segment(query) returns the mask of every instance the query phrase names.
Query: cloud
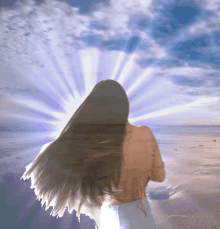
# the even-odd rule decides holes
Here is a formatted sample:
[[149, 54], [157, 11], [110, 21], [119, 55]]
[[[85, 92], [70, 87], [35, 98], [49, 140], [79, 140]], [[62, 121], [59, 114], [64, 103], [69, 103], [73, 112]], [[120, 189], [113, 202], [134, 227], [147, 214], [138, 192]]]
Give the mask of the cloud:
[[[34, 95], [36, 94], [36, 90], [28, 83], [28, 80], [22, 79], [22, 78], [19, 72], [8, 64], [1, 58], [0, 59], [0, 100], [2, 100], [5, 96], [22, 95]], [[3, 109], [2, 105], [1, 108], [2, 109]]]
[[[39, 5], [37, 1], [17, 1], [15, 9], [1, 9], [0, 20], [0, 55], [8, 66], [15, 68], [14, 75], [18, 74], [20, 79], [25, 78], [31, 82], [41, 82], [45, 79], [59, 78], [66, 81], [72, 77], [70, 67], [73, 55], [76, 51], [88, 47], [95, 47], [101, 51], [108, 50], [119, 50], [128, 54], [137, 53], [136, 62], [143, 69], [152, 66], [157, 69], [154, 76], [166, 77], [183, 93], [194, 96], [199, 95], [219, 95], [219, 54], [220, 48], [218, 22], [219, 13], [215, 10], [218, 5], [217, 1], [211, 1], [211, 7], [206, 1], [202, 4], [196, 1], [190, 3], [161, 1], [136, 1], [130, 0], [90, 1], [85, 9], [84, 2], [70, 1], [70, 5], [65, 1], [56, 1], [48, 0]], [[215, 28], [208, 34], [201, 34], [202, 26], [205, 26], [204, 31], [209, 27], [211, 22]], [[4, 85], [4, 93], [13, 92]], [[7, 75], [3, 73], [2, 78], [6, 81]], [[11, 76], [11, 82], [15, 79]], [[57, 81], [59, 85], [61, 85], [61, 81]]]
[[199, 67], [193, 67], [186, 65], [187, 66], [163, 67], [159, 68], [156, 74], [156, 75], [160, 77], [164, 77], [170, 79], [176, 86], [176, 90], [180, 89], [179, 90], [179, 93], [182, 93], [186, 95], [199, 96], [203, 95], [210, 96], [220, 96], [220, 70], [218, 69], [214, 69], [209, 66]]
[[205, 1], [204, 2], [204, 8], [211, 11], [218, 11], [220, 8], [220, 2], [217, 0], [209, 0], [211, 1], [207, 0]]
[[158, 42], [163, 43], [170, 37], [176, 35], [177, 35], [178, 32], [194, 22], [201, 12], [201, 10], [198, 4], [197, 5], [192, 3], [191, 4], [187, 4], [181, 3], [183, 4], [174, 3], [174, 5], [171, 1], [169, 4], [165, 4], [160, 6], [156, 12], [155, 16], [151, 22], [151, 31], [152, 37], [158, 41]]
[[103, 0], [83, 0], [79, 1], [73, 0], [69, 0], [69, 4], [74, 7], [78, 7], [79, 9], [79, 13], [81, 14], [85, 14], [89, 13], [95, 9], [93, 8], [96, 8], [98, 4], [102, 3], [106, 5], [108, 5], [109, 1]]
[[1, 0], [0, 5], [0, 7], [11, 7], [15, 4], [16, 0]]
[[175, 84], [184, 86], [199, 87], [204, 86], [205, 82], [202, 80], [200, 80], [196, 79], [183, 76], [172, 76], [172, 80]]
[[[119, 35], [131, 32], [132, 26], [133, 28], [130, 18], [136, 16], [136, 20], [137, 18], [136, 14], [137, 15], [144, 15], [144, 17], [145, 21], [147, 17], [148, 18], [152, 16], [153, 1], [151, 0], [144, 1], [122, 0], [111, 0], [107, 6], [103, 5], [100, 5], [100, 6], [97, 10], [93, 12], [93, 20], [108, 29], [107, 31], [104, 31], [103, 35], [107, 38], [108, 36], [112, 36]], [[137, 22], [144, 19], [144, 18], [138, 18], [140, 19], [135, 21]]]

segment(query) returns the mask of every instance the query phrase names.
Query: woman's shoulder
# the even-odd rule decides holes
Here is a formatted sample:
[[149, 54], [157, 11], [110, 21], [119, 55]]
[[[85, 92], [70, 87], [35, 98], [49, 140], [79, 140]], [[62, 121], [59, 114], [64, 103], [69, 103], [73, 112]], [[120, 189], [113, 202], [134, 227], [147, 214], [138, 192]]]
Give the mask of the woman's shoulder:
[[146, 126], [140, 125], [142, 126], [134, 126], [136, 130], [141, 131], [148, 131], [151, 129], [147, 126]]
[[147, 134], [146, 129], [149, 127], [143, 126], [133, 126], [133, 130], [132, 128], [133, 134], [133, 136], [136, 140], [136, 138], [139, 139], [144, 139], [146, 136], [146, 132]]
[[140, 126], [134, 126], [134, 134], [138, 139], [142, 139], [145, 140], [151, 138], [152, 138], [153, 134], [151, 130], [148, 126], [143, 126], [144, 125]]

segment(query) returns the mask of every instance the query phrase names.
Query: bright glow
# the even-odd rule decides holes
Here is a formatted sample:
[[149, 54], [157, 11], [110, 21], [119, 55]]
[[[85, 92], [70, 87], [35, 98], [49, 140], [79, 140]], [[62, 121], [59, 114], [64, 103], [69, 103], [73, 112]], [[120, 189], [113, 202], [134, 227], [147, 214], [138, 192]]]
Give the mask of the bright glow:
[[153, 73], [156, 70], [152, 67], [150, 67], [145, 70], [143, 70], [143, 74], [142, 72], [141, 76], [137, 76], [137, 77], [132, 85], [126, 92], [129, 97], [134, 91], [138, 89], [138, 88], [143, 82], [143, 80], [146, 84], [146, 81], [150, 79], [151, 78]]
[[187, 104], [180, 106], [175, 106], [160, 110], [161, 111], [156, 111], [149, 114], [143, 115], [135, 118], [131, 118], [130, 121], [132, 122], [144, 120], [157, 117], [164, 116], [171, 114], [177, 113], [185, 111], [192, 109], [196, 107], [200, 107], [206, 103], [207, 103], [219, 100], [216, 98], [201, 98], [197, 100]]
[[[114, 228], [116, 229], [120, 229], [121, 227], [120, 228], [119, 216], [118, 211], [114, 210], [116, 209], [110, 208], [107, 206], [102, 206], [101, 211], [100, 219], [101, 219], [100, 223], [101, 227], [100, 225], [101, 228], [110, 229]], [[117, 205], [116, 207], [118, 207]]]
[[33, 99], [23, 98], [13, 98], [14, 103], [18, 105], [18, 104], [24, 108], [28, 108], [34, 111], [39, 112], [50, 115], [55, 116], [53, 117], [58, 118], [60, 116], [60, 112], [55, 111], [50, 108], [50, 107], [45, 105], [45, 104], [40, 103], [40, 101], [38, 101], [32, 98]]
[[128, 61], [127, 62], [124, 66], [119, 76], [118, 81], [122, 86], [123, 84], [126, 80], [126, 79], [131, 71], [136, 67], [135, 61], [134, 63], [136, 56], [137, 58], [137, 54], [134, 53], [132, 54], [128, 57]]
[[99, 63], [100, 57], [99, 59], [100, 53], [100, 51], [96, 48], [93, 48], [89, 49], [84, 49], [79, 51], [81, 59], [82, 66], [84, 75], [84, 80], [86, 87], [86, 94], [88, 95], [91, 91], [95, 85], [97, 81], [97, 74]]
[[115, 64], [115, 66], [113, 70], [112, 76], [109, 78], [114, 80], [117, 75], [118, 72], [120, 68], [124, 58], [125, 58], [126, 54], [123, 52], [119, 52], [118, 56], [117, 61]]
[[[145, 97], [141, 96], [137, 97], [133, 100], [133, 104], [136, 105], [142, 103], [142, 104], [144, 103], [148, 104], [148, 107], [153, 107], [155, 104], [157, 108], [158, 107], [157, 104], [152, 103], [155, 99], [156, 98], [160, 97], [160, 99], [157, 99], [158, 103], [165, 99], [169, 99], [171, 100], [172, 95], [173, 97], [173, 92], [169, 93], [171, 92], [169, 91], [172, 90], [172, 84], [169, 80], [161, 78], [158, 78], [157, 80], [149, 85], [146, 83], [147, 96]], [[136, 88], [135, 92], [138, 94], [138, 88]], [[164, 95], [166, 92], [166, 98]], [[165, 105], [167, 106], [168, 105], [164, 103], [164, 105]], [[169, 88], [171, 89], [169, 90], [166, 89]]]
[[55, 134], [57, 138], [64, 128], [72, 116], [81, 104], [85, 99], [87, 95], [84, 95], [84, 97], [82, 97], [78, 94], [80, 93], [75, 93], [75, 98], [69, 95], [67, 99], [64, 101], [63, 106], [66, 111], [65, 113], [59, 113], [59, 115], [57, 117], [61, 120], [59, 121], [54, 122], [55, 127], [56, 125], [57, 130]]

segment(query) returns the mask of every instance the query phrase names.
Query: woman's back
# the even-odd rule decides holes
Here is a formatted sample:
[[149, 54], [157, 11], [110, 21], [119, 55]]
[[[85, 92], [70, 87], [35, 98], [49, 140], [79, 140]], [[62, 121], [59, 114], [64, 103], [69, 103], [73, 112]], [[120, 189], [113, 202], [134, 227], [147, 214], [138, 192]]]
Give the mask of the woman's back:
[[[122, 164], [121, 173], [120, 187], [123, 191], [122, 193], [111, 196], [111, 200], [114, 202], [109, 205], [115, 205], [117, 204], [130, 202], [135, 200], [144, 198], [146, 196], [145, 189], [149, 180], [148, 178], [152, 176], [153, 181], [161, 182], [165, 179], [165, 175], [164, 164], [160, 156], [159, 148], [155, 139], [151, 131], [148, 127], [144, 126], [139, 127], [130, 125], [131, 132], [125, 139], [123, 143], [123, 160]], [[156, 160], [154, 159], [156, 154]], [[117, 199], [116, 201], [115, 196]]]
[[145, 228], [154, 229], [158, 229], [145, 193], [145, 189], [149, 180], [150, 179], [154, 181], [162, 182], [165, 178], [164, 164], [161, 158], [158, 146], [155, 137], [149, 128], [144, 126], [138, 127], [132, 125], [131, 133], [125, 139], [123, 143], [123, 159], [121, 171], [121, 175], [120, 188], [124, 191], [120, 194], [116, 194], [106, 201], [111, 203], [106, 206], [103, 206], [101, 210], [99, 229], [117, 228], [119, 229], [123, 228], [130, 229], [141, 229]]

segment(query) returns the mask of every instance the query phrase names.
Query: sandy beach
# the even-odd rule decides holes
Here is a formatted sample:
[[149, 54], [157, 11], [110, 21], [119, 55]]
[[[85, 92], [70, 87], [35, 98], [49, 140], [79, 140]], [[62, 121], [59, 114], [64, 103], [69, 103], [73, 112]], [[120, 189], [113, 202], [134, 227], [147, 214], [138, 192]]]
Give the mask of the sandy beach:
[[[210, 128], [204, 130], [202, 135], [200, 128], [195, 135], [190, 134], [191, 126], [184, 135], [180, 130], [176, 134], [167, 128], [164, 132], [162, 128], [157, 131], [153, 131], [159, 146], [162, 158], [165, 164], [166, 177], [165, 181], [161, 183], [150, 181], [147, 186], [146, 191], [152, 212], [159, 229], [220, 229], [220, 135], [219, 130]], [[11, 156], [0, 158], [6, 162], [0, 165], [0, 181], [2, 190], [12, 190], [7, 192], [6, 205], [12, 200], [14, 201], [5, 213], [6, 217], [10, 215], [10, 223], [5, 216], [5, 225], [14, 225], [15, 220], [21, 220], [19, 225], [28, 220], [28, 216], [33, 209], [35, 217], [42, 217], [37, 221], [42, 222], [43, 218], [52, 224], [57, 225], [58, 220], [50, 216], [48, 211], [41, 207], [39, 201], [37, 201], [34, 192], [30, 188], [30, 181], [25, 182], [20, 180], [21, 173], [24, 172], [24, 165], [28, 165], [27, 157], [29, 161], [34, 154], [28, 151], [25, 153], [12, 153]], [[83, 226], [83, 221], [79, 224], [75, 215], [66, 213], [64, 218], [61, 219], [62, 223], [68, 221], [70, 225], [76, 228], [88, 228]], [[85, 222], [89, 222], [90, 228], [94, 228], [94, 223], [88, 216], [83, 215]], [[9, 178], [2, 176], [7, 172], [13, 172]], [[4, 134], [6, 143], [9, 135]], [[20, 209], [16, 208], [19, 202]], [[36, 154], [38, 150], [32, 151]], [[5, 198], [2, 193], [1, 198]], [[17, 159], [18, 155], [21, 159]], [[15, 217], [11, 220], [11, 216]], [[73, 221], [69, 222], [70, 218]], [[20, 215], [22, 215], [22, 221]]]
[[[156, 136], [165, 165], [166, 173], [166, 178], [164, 182], [158, 183], [150, 181], [146, 190], [153, 214], [159, 229], [212, 229], [216, 229], [220, 228], [220, 138], [218, 135], [214, 136], [207, 136], [165, 135], [161, 134]], [[165, 141], [167, 144], [160, 143]]]

